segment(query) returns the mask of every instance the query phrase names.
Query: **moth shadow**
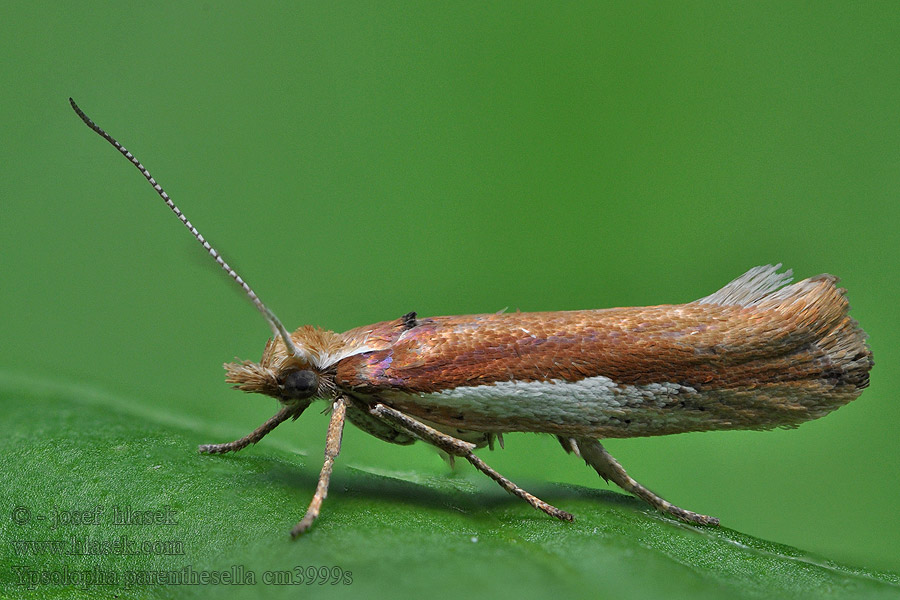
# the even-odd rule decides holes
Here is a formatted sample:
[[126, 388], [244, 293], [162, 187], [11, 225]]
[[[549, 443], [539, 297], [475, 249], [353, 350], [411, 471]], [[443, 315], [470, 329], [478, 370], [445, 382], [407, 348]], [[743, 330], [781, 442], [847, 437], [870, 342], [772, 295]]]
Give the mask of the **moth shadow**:
[[[487, 477], [481, 481], [475, 477], [450, 474], [436, 474], [377, 472], [364, 467], [346, 466], [335, 471], [332, 476], [326, 505], [351, 504], [365, 499], [374, 503], [396, 504], [429, 510], [460, 512], [476, 516], [481, 512], [489, 512], [522, 506], [527, 514], [529, 508], [523, 500], [507, 492]], [[517, 481], [516, 483], [533, 495], [564, 510], [567, 503], [578, 504], [572, 509], [576, 512], [584, 508], [584, 502], [597, 503], [598, 508], [625, 508], [643, 510], [647, 508], [644, 503], [633, 497], [617, 491], [544, 481]], [[248, 474], [247, 486], [263, 484], [289, 490], [291, 494], [303, 498], [304, 505], [312, 496], [318, 481], [319, 470], [291, 464], [279, 459], [256, 456], [245, 456], [256, 464], [256, 473]], [[544, 519], [549, 517], [531, 509], [536, 519]]]

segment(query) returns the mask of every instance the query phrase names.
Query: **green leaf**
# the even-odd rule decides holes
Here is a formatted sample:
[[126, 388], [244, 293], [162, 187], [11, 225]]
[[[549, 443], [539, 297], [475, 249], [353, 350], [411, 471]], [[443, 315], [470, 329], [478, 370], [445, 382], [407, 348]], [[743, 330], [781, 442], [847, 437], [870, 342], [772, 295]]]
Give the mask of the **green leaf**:
[[[287, 531], [303, 513], [315, 486], [321, 458], [304, 456], [277, 444], [262, 444], [232, 456], [200, 456], [195, 446], [218, 439], [208, 425], [174, 417], [161, 417], [132, 403], [93, 391], [0, 376], [3, 430], [0, 440], [2, 471], [13, 483], [2, 488], [2, 597], [128, 598], [255, 597], [296, 597], [302, 594], [364, 594], [367, 598], [440, 595], [604, 597], [781, 598], [900, 597], [900, 579], [895, 575], [844, 567], [791, 548], [746, 536], [726, 528], [697, 528], [666, 518], [624, 494], [535, 481], [517, 482], [550, 502], [577, 515], [574, 523], [556, 522], [473, 474], [438, 476], [382, 470], [376, 464], [338, 465], [323, 513], [310, 533], [293, 542]], [[224, 576], [255, 581], [256, 586], [223, 584]], [[322, 579], [299, 583], [311, 566]], [[274, 585], [275, 577], [294, 577], [293, 585]], [[173, 585], [159, 585], [160, 577], [185, 578]], [[220, 577], [220, 583], [201, 583], [203, 577]]]

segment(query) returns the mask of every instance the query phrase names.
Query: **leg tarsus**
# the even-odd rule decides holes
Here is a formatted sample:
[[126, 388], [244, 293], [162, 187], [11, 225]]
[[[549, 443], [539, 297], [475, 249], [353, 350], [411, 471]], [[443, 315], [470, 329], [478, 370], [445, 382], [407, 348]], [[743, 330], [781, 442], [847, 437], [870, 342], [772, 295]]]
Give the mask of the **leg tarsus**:
[[255, 430], [246, 436], [237, 440], [231, 442], [220, 444], [205, 444], [198, 447], [199, 452], [205, 454], [219, 454], [238, 451], [261, 440], [262, 438], [287, 419], [291, 418], [295, 419], [302, 413], [306, 406], [284, 406], [274, 415]]
[[641, 485], [627, 474], [623, 467], [608, 453], [598, 440], [578, 437], [570, 439], [577, 447], [581, 456], [589, 466], [593, 467], [601, 477], [608, 481], [612, 481], [626, 491], [647, 502], [658, 510], [672, 515], [686, 522], [703, 525], [719, 525], [719, 519], [686, 510], [672, 504]]
[[574, 521], [574, 516], [570, 513], [557, 508], [524, 490], [500, 474], [488, 465], [472, 452], [469, 452], [465, 457], [470, 463], [483, 473], [495, 481], [510, 493], [523, 499], [535, 508], [544, 512], [549, 515], [564, 521]]

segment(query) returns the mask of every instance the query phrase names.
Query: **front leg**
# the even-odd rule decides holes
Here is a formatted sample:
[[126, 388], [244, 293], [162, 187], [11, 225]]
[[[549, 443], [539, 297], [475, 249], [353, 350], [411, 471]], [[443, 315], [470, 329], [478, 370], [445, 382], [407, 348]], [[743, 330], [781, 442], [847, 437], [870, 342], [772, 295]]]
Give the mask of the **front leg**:
[[219, 444], [205, 444], [198, 447], [199, 453], [212, 454], [218, 454], [238, 451], [251, 444], [255, 444], [276, 427], [286, 420], [292, 418], [296, 419], [309, 404], [299, 406], [284, 406], [277, 413], [248, 435], [235, 441]]
[[451, 456], [459, 456], [465, 458], [479, 470], [487, 475], [509, 492], [523, 499], [533, 507], [561, 520], [570, 521], [574, 520], [574, 516], [543, 501], [529, 493], [495, 471], [472, 452], [476, 445], [450, 436], [412, 418], [394, 409], [381, 404], [376, 404], [370, 411], [373, 415], [382, 419], [387, 422], [399, 427], [418, 438], [433, 445]]

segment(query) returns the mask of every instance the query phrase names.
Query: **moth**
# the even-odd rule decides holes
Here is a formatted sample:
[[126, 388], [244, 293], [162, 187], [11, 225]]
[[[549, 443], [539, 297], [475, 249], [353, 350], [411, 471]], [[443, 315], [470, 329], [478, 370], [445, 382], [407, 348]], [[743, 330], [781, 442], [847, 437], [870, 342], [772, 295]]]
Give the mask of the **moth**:
[[570, 522], [574, 516], [532, 495], [487, 465], [473, 450], [503, 442], [503, 433], [530, 432], [555, 435], [565, 451], [580, 457], [600, 475], [663, 512], [697, 525], [718, 525], [718, 519], [679, 508], [633, 480], [598, 440], [696, 431], [790, 427], [823, 416], [858, 397], [868, 385], [873, 359], [863, 331], [848, 314], [849, 305], [834, 276], [823, 274], [791, 284], [791, 271], [779, 272], [780, 265], [755, 267], [714, 293], [688, 304], [532, 313], [498, 313], [420, 318], [413, 312], [391, 320], [336, 333], [307, 325], [290, 332], [194, 227], [145, 168], [130, 152], [92, 121], [70, 98], [71, 106], [85, 124], [109, 142], [136, 167], [217, 264], [242, 288], [273, 330], [259, 361], [225, 363], [226, 381], [239, 390], [273, 396], [279, 403], [279, 411], [250, 434], [232, 442], [199, 446], [200, 453], [217, 454], [237, 451], [257, 442], [283, 422], [297, 418], [317, 399], [330, 403], [331, 413], [323, 464], [313, 498], [303, 518], [290, 530], [293, 538], [308, 530], [321, 511], [346, 421], [384, 441], [405, 446], [421, 440], [454, 457], [462, 457], [509, 492], [549, 515]]

